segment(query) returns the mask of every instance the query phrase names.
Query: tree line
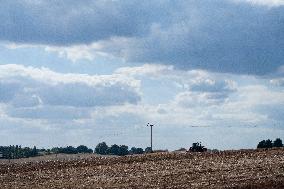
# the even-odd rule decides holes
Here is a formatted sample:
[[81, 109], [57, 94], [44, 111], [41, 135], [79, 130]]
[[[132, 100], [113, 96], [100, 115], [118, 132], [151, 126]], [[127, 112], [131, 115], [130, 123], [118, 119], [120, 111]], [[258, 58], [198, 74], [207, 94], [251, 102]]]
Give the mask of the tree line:
[[56, 147], [51, 149], [50, 152], [50, 153], [59, 154], [57, 153], [71, 154], [86, 153], [93, 153], [93, 150], [87, 147], [88, 146], [81, 145], [77, 147], [70, 146], [64, 147]]
[[24, 148], [19, 145], [11, 145], [9, 146], [0, 146], [0, 158], [9, 159], [13, 159], [26, 158], [38, 156], [42, 155], [55, 154], [61, 153], [68, 154], [88, 153], [93, 153], [93, 150], [87, 147], [88, 146], [81, 145], [77, 147], [70, 146], [64, 147], [55, 147], [51, 149], [37, 149], [35, 145], [33, 148], [28, 147], [24, 147]]
[[272, 142], [273, 141], [269, 139], [260, 141], [257, 146], [257, 148], [268, 148], [279, 147], [283, 147], [283, 144], [281, 139], [279, 138], [277, 138]]
[[11, 159], [25, 158], [29, 157], [33, 157], [38, 156], [38, 149], [34, 146], [33, 148], [25, 147], [23, 148], [19, 145], [12, 145], [8, 146], [0, 146], [0, 158]]
[[110, 146], [108, 146], [105, 142], [101, 142], [103, 143], [100, 143], [96, 146], [95, 151], [97, 154], [106, 155], [115, 155], [122, 156], [132, 154], [139, 154], [148, 153], [152, 152], [152, 149], [149, 147], [145, 148], [145, 150], [144, 150], [141, 148], [132, 147], [129, 151], [128, 146], [124, 145], [120, 145], [114, 144]]
[[142, 154], [146, 152], [151, 152], [151, 148], [149, 147], [148, 147], [144, 150], [141, 148], [132, 147], [129, 151], [128, 146], [124, 145], [118, 145], [114, 144], [109, 147], [105, 142], [101, 142], [103, 143], [100, 143], [96, 146], [95, 151], [91, 149], [84, 145], [80, 145], [77, 147], [70, 146], [64, 147], [56, 147], [49, 149], [39, 149], [34, 146], [33, 148], [27, 147], [21, 147], [20, 145], [0, 146], [0, 158], [7, 159], [13, 159], [26, 158], [44, 155], [55, 154], [69, 154], [90, 153], [95, 153], [103, 155], [115, 155], [122, 156], [130, 154]]

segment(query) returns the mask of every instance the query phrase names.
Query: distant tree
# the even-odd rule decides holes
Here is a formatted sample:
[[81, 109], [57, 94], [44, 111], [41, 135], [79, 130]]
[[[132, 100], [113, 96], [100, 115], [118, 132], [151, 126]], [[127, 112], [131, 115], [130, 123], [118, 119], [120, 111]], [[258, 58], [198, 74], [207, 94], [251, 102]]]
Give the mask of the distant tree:
[[266, 148], [266, 144], [265, 140], [263, 140], [259, 142], [257, 146], [257, 148]]
[[265, 141], [266, 145], [266, 148], [272, 148], [273, 146], [272, 140], [269, 139]]
[[145, 151], [141, 148], [137, 148], [136, 150], [136, 154], [143, 154], [144, 152]]
[[120, 147], [119, 145], [119, 150], [118, 155], [121, 156], [128, 155], [129, 153], [128, 148], [129, 147], [125, 145], [121, 145]]
[[97, 154], [106, 155], [108, 150], [108, 147], [106, 143], [105, 142], [101, 142], [103, 143], [100, 143], [96, 146], [95, 151]]
[[152, 153], [152, 151], [151, 147], [146, 147], [145, 149], [145, 153]]
[[143, 154], [144, 152], [145, 151], [141, 148], [132, 147], [130, 151], [131, 154]]
[[31, 155], [30, 148], [26, 147], [24, 147], [23, 150], [24, 151], [23, 154], [24, 157], [30, 157]]
[[283, 147], [282, 140], [279, 138], [277, 138], [273, 143], [273, 147]]
[[83, 145], [79, 145], [76, 149], [78, 153], [86, 153], [88, 151], [88, 147]]
[[19, 158], [23, 158], [23, 150], [20, 144], [19, 146]]
[[38, 151], [36, 147], [37, 146], [34, 146], [31, 153], [31, 156], [34, 157], [38, 155]]
[[89, 148], [87, 152], [85, 153], [93, 153], [94, 151], [93, 150]]
[[47, 155], [51, 154], [51, 150], [49, 149], [47, 149], [46, 152]]
[[111, 146], [108, 151], [108, 154], [115, 155], [119, 155], [119, 153], [120, 147], [117, 145], [115, 144]]
[[269, 139], [265, 140], [260, 141], [258, 145], [257, 144], [257, 148], [272, 148], [273, 146], [273, 144], [271, 140]]
[[78, 153], [76, 148], [72, 146], [68, 146], [65, 148], [60, 148], [60, 153], [71, 154], [77, 154]]
[[15, 147], [15, 152], [14, 157], [16, 158], [20, 158], [19, 155], [20, 155], [19, 146], [17, 144]]
[[131, 154], [136, 154], [137, 147], [136, 149], [136, 147], [132, 147], [129, 152]]
[[53, 147], [50, 151], [55, 154], [60, 153], [59, 151], [60, 151], [58, 147]]
[[76, 148], [76, 149], [78, 153], [92, 153], [93, 151], [93, 150], [88, 148], [87, 146], [81, 145]]

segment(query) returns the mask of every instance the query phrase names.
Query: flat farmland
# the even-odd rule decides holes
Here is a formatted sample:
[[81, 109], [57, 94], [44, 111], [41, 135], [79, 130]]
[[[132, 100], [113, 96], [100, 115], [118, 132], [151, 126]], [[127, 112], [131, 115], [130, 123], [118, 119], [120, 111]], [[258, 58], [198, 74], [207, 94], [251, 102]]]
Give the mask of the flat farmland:
[[80, 158], [65, 158], [43, 157], [32, 160], [23, 159], [12, 162], [4, 161], [0, 162], [0, 188], [60, 188], [240, 188], [244, 189], [251, 188], [263, 189], [284, 188], [284, 148], [279, 149], [261, 150], [249, 150], [229, 151], [209, 153], [182, 153], [178, 152], [160, 153], [120, 157], [82, 156], [76, 156]]

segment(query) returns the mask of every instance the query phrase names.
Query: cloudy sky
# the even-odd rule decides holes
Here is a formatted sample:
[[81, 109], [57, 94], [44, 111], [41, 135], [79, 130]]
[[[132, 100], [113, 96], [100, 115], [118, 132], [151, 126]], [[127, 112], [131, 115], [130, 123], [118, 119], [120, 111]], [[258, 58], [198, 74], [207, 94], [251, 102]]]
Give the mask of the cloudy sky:
[[172, 149], [182, 147], [189, 147], [192, 142], [201, 141], [209, 148], [227, 149], [254, 148], [261, 139], [284, 137], [284, 0], [146, 0], [86, 0], [82, 1], [72, 0], [65, 1], [49, 0], [0, 0], [0, 145], [20, 144], [27, 146], [47, 147], [85, 144], [93, 148], [98, 142], [105, 141], [109, 144], [123, 144], [142, 147], [149, 146], [150, 128], [145, 127], [148, 122], [154, 124], [154, 149]]

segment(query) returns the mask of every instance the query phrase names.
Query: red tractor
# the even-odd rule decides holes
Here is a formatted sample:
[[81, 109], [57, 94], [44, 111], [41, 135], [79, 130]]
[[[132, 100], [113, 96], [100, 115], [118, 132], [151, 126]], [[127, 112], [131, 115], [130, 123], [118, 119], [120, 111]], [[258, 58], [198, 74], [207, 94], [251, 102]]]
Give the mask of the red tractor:
[[193, 143], [191, 148], [190, 146], [189, 152], [206, 152], [207, 151], [207, 147], [206, 149], [205, 147], [201, 145], [201, 142], [196, 142], [198, 143]]

